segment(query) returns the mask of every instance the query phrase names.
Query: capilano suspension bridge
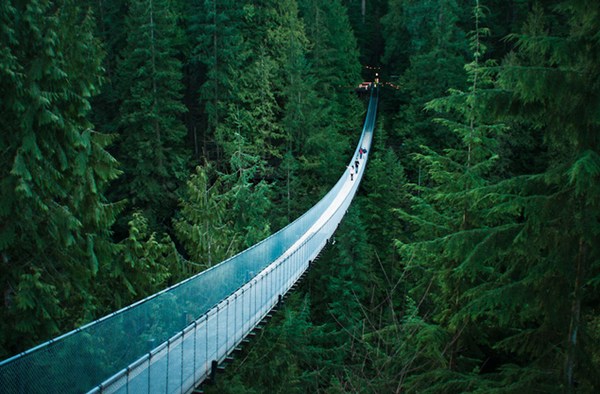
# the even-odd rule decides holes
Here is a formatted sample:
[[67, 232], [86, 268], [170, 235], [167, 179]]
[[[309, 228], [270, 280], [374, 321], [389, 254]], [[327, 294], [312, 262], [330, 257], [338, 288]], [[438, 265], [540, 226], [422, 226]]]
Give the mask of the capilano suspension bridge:
[[[302, 276], [332, 237], [353, 199], [365, 170], [368, 153], [361, 160], [353, 182], [346, 171], [328, 193], [308, 211], [280, 231], [236, 255], [188, 279], [125, 308], [6, 360], [0, 362], [0, 393], [191, 393], [205, 380], [214, 376], [219, 364], [225, 361], [270, 313], [286, 294]], [[378, 102], [378, 89], [373, 87], [362, 132], [350, 163], [352, 167], [361, 147], [370, 150]]]

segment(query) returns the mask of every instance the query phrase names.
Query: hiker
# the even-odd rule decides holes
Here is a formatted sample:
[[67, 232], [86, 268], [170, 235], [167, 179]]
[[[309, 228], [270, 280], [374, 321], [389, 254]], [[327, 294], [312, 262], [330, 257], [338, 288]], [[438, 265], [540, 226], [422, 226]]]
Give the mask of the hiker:
[[351, 181], [353, 181], [354, 171], [354, 166], [350, 166], [348, 167], [350, 170], [350, 175]]
[[356, 168], [356, 172], [358, 173], [359, 166], [359, 162], [358, 158], [357, 158], [354, 163]]

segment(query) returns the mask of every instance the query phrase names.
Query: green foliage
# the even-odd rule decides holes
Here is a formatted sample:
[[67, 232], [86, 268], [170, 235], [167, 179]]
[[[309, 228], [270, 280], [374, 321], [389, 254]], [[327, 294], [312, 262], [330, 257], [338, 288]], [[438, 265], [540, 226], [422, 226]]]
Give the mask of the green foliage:
[[366, 233], [370, 244], [376, 247], [378, 258], [388, 266], [392, 265], [397, 256], [395, 250], [389, 247], [389, 240], [397, 236], [402, 230], [401, 224], [394, 220], [388, 220], [389, 216], [393, 214], [393, 210], [403, 205], [408, 208], [408, 198], [403, 191], [403, 187], [406, 182], [403, 166], [393, 149], [385, 147], [386, 134], [382, 127], [378, 127], [369, 160], [368, 168], [363, 181], [363, 194], [359, 195], [359, 200], [364, 206], [363, 214]]
[[354, 328], [361, 325], [367, 306], [372, 279], [372, 275], [368, 267], [372, 252], [366, 242], [366, 235], [361, 221], [355, 209], [348, 212], [349, 218], [342, 223], [340, 230], [340, 235], [336, 236], [333, 248], [338, 259], [337, 264], [319, 266], [319, 278], [328, 285], [315, 295], [313, 301], [315, 305], [313, 309], [315, 316], [319, 316], [321, 320], [316, 320], [322, 323], [326, 322], [338, 328], [352, 332]]
[[129, 223], [129, 235], [118, 244], [118, 253], [113, 264], [102, 270], [98, 280], [101, 285], [97, 290], [102, 296], [99, 308], [104, 314], [124, 307], [136, 301], [159, 291], [171, 284], [186, 277], [190, 274], [183, 267], [174, 245], [169, 236], [165, 234], [159, 235], [154, 232], [150, 232], [148, 220], [139, 212], [135, 212]]
[[[455, 146], [457, 142], [454, 135], [446, 128], [435, 123], [431, 114], [422, 110], [424, 105], [432, 99], [445, 95], [449, 88], [464, 89], [467, 85], [463, 68], [468, 54], [468, 41], [464, 31], [461, 27], [469, 19], [468, 6], [461, 8], [461, 2], [454, 0], [415, 1], [394, 0], [389, 2], [388, 14], [383, 18], [382, 22], [386, 38], [386, 47], [383, 62], [398, 79], [394, 82], [402, 88], [396, 93], [399, 107], [394, 109], [395, 114], [390, 118], [392, 124], [390, 137], [398, 144], [402, 144], [397, 148], [400, 155], [405, 155], [419, 151], [420, 145], [425, 145], [436, 151]], [[410, 179], [418, 179], [423, 169], [414, 163], [406, 162], [405, 166]]]
[[310, 323], [310, 300], [308, 296], [295, 295], [286, 302], [287, 306], [274, 318], [272, 324], [263, 331], [256, 341], [239, 360], [228, 367], [226, 376], [220, 376], [215, 386], [205, 386], [205, 392], [210, 393], [262, 392], [279, 393], [301, 393], [318, 391], [323, 378], [322, 372], [327, 362], [323, 360], [324, 354], [318, 342], [323, 335], [322, 330]]
[[[452, 339], [445, 345], [444, 364], [432, 367], [426, 359], [406, 381], [406, 390], [495, 392], [563, 389], [568, 392], [575, 390], [575, 383], [585, 391], [599, 384], [591, 373], [594, 348], [581, 346], [589, 321], [580, 317], [594, 312], [585, 306], [594, 304], [596, 298], [582, 284], [597, 277], [597, 218], [597, 174], [596, 142], [588, 132], [598, 127], [597, 118], [589, 115], [590, 86], [595, 86], [597, 73], [573, 71], [596, 63], [588, 57], [597, 51], [578, 52], [580, 47], [590, 48], [597, 44], [585, 28], [597, 31], [597, 24], [582, 16], [599, 7], [590, 3], [581, 8], [566, 1], [552, 11], [549, 18], [539, 6], [534, 8], [522, 35], [513, 35], [517, 51], [507, 57], [497, 76], [479, 62], [484, 53], [482, 41], [486, 31], [479, 26], [483, 8], [475, 8], [476, 29], [470, 39], [475, 61], [466, 67], [471, 87], [468, 91], [451, 90], [449, 96], [431, 101], [427, 108], [452, 112], [453, 117], [437, 121], [456, 132], [461, 149], [447, 149], [441, 154], [429, 149], [417, 158], [428, 171], [429, 179], [426, 187], [415, 187], [413, 212], [400, 215], [412, 224], [416, 242], [398, 242], [407, 263], [407, 273], [414, 281], [410, 293], [413, 299], [422, 299], [423, 316]], [[506, 131], [506, 126], [494, 125], [498, 120], [512, 126], [511, 133], [543, 130], [547, 152], [541, 173], [508, 177], [501, 167], [494, 165], [501, 140], [496, 137]], [[569, 30], [551, 23], [559, 18], [568, 19]]]
[[312, 45], [308, 58], [312, 65], [319, 84], [319, 92], [328, 104], [326, 115], [329, 121], [337, 131], [345, 134], [350, 131], [354, 132], [359, 121], [357, 115], [360, 111], [360, 102], [354, 97], [349, 98], [347, 92], [361, 81], [357, 44], [348, 19], [347, 12], [340, 0], [309, 0], [299, 2], [299, 10], [305, 24], [306, 33]]
[[221, 159], [219, 151], [213, 153], [213, 149], [218, 149], [215, 140], [216, 131], [226, 116], [229, 104], [233, 99], [235, 92], [235, 82], [239, 75], [239, 70], [250, 54], [241, 32], [244, 10], [239, 1], [225, 0], [196, 0], [189, 2], [188, 33], [191, 43], [191, 63], [195, 73], [199, 74], [202, 70], [200, 65], [206, 69], [198, 97], [206, 118], [206, 125], [203, 134], [203, 144], [204, 154], [210, 159]]
[[93, 19], [72, 1], [54, 3], [40, 0], [31, 2], [26, 6], [12, 1], [4, 2], [0, 9], [2, 24], [0, 58], [0, 79], [2, 131], [0, 135], [1, 166], [0, 217], [0, 253], [2, 257], [0, 276], [4, 297], [4, 306], [0, 312], [2, 327], [0, 354], [5, 355], [35, 344], [92, 317], [95, 301], [93, 282], [99, 270], [112, 262], [116, 250], [110, 239], [110, 229], [119, 211], [119, 204], [109, 204], [103, 196], [108, 183], [119, 175], [114, 158], [104, 150], [111, 139], [96, 132], [86, 118], [90, 108], [90, 98], [96, 94], [101, 83], [102, 54], [98, 42], [93, 36]]
[[116, 193], [120, 198], [128, 198], [131, 208], [143, 210], [154, 226], [167, 222], [173, 214], [177, 199], [176, 192], [187, 176], [187, 167], [190, 156], [184, 145], [186, 130], [180, 118], [186, 109], [182, 102], [182, 67], [179, 58], [183, 32], [177, 24], [177, 17], [170, 2], [165, 0], [131, 0], [126, 22], [129, 30], [127, 42], [118, 70], [119, 80], [124, 97], [120, 110], [120, 137], [117, 157], [123, 164], [125, 174], [120, 180]]
[[245, 151], [247, 145], [241, 136], [237, 134], [238, 142], [238, 149], [231, 158], [230, 164], [232, 172], [223, 176], [227, 189], [227, 202], [229, 209], [229, 220], [233, 225], [234, 231], [239, 237], [239, 251], [254, 244], [270, 235], [270, 219], [269, 214], [272, 204], [270, 198], [271, 188], [269, 184], [263, 180], [257, 181], [264, 172], [261, 159]]
[[234, 254], [239, 243], [229, 221], [227, 199], [224, 192], [221, 178], [217, 177], [213, 169], [208, 165], [204, 167], [196, 167], [196, 173], [191, 176], [187, 183], [187, 189], [183, 197], [180, 201], [180, 218], [175, 220], [174, 227], [178, 238], [184, 245], [190, 257], [194, 262], [201, 263], [207, 268], [224, 260]]

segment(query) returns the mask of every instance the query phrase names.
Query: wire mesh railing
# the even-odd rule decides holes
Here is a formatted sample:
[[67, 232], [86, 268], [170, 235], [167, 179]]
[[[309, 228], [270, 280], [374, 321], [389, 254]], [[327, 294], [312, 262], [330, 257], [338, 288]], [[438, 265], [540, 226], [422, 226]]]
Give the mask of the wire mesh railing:
[[[181, 393], [190, 391], [210, 374], [214, 363], [220, 363], [264, 317], [297, 280], [324, 246], [339, 224], [357, 189], [366, 163], [365, 156], [356, 180], [348, 183], [348, 175], [342, 176], [336, 184], [316, 205], [295, 221], [275, 234], [231, 258], [178, 284], [103, 318], [0, 363], [0, 393], [76, 393], [89, 392], [146, 393]], [[373, 91], [361, 137], [352, 162], [360, 147], [370, 147], [377, 105], [377, 92]]]

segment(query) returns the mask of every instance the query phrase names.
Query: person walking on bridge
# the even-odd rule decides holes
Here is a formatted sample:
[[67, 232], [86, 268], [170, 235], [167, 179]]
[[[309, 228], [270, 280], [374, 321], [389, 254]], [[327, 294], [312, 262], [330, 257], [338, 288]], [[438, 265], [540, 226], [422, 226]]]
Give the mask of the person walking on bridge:
[[353, 180], [355, 170], [354, 169], [354, 165], [353, 167], [352, 165], [348, 167], [350, 171], [350, 178], [352, 182]]

